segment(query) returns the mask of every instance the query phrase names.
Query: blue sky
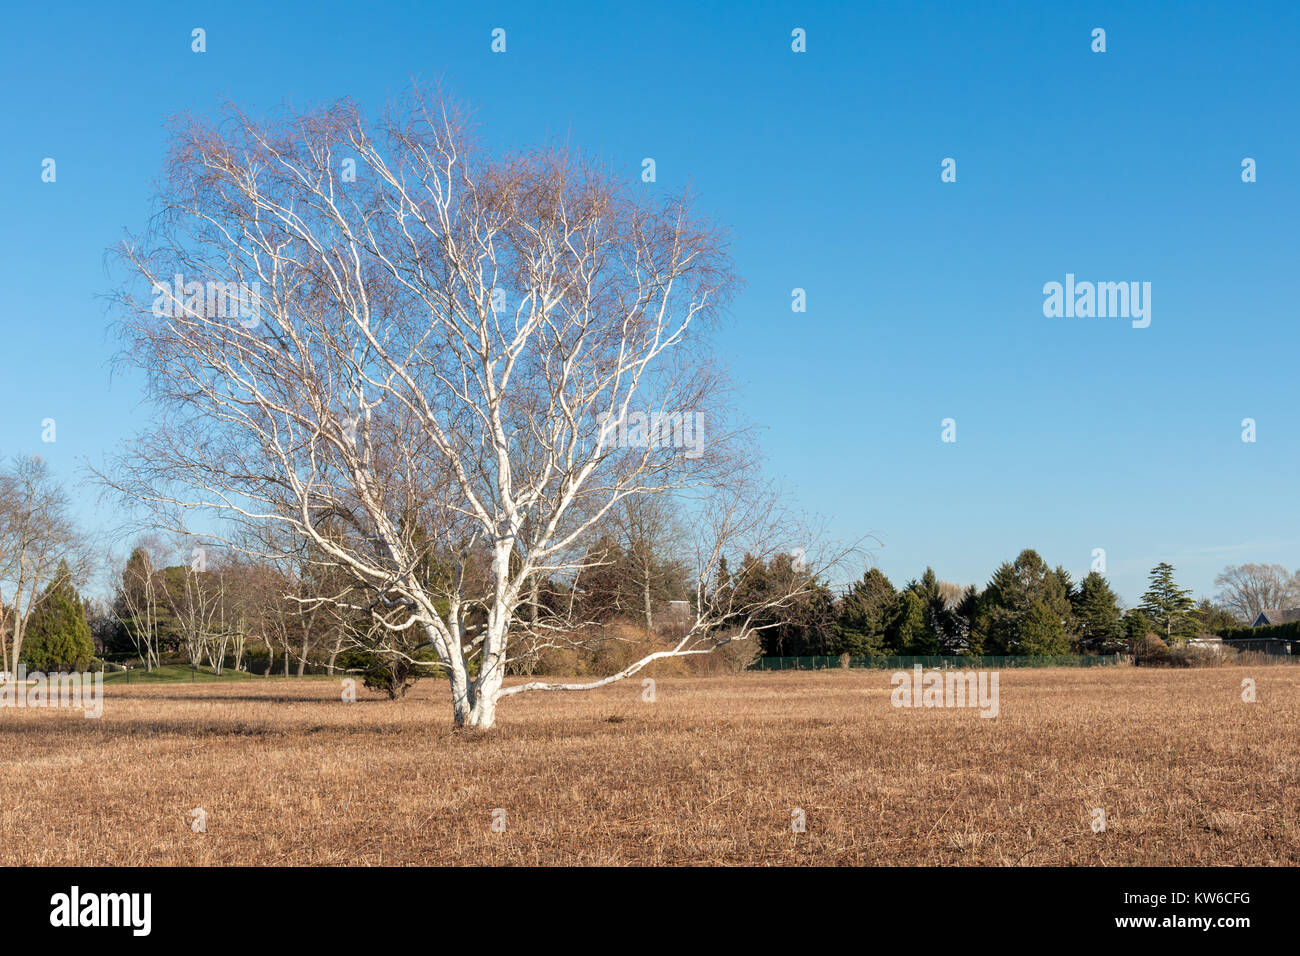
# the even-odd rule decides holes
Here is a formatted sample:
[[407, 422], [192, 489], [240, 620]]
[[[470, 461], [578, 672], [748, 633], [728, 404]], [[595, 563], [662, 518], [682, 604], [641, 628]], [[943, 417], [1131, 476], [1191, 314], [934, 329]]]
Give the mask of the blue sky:
[[[774, 476], [846, 539], [875, 534], [874, 561], [899, 584], [931, 565], [946, 580], [978, 584], [1026, 545], [1081, 576], [1101, 546], [1113, 586], [1135, 604], [1151, 565], [1168, 559], [1199, 597], [1224, 565], [1256, 560], [1300, 567], [1300, 430], [1295, 369], [1300, 139], [1300, 4], [1033, 4], [684, 4], [594, 5], [275, 2], [271, 4], [28, 5], [5, 12], [0, 73], [7, 91], [0, 256], [7, 294], [0, 349], [0, 454], [42, 453], [69, 479], [82, 459], [98, 460], [144, 422], [138, 381], [110, 377], [105, 249], [143, 224], [165, 149], [162, 120], [174, 111], [212, 112], [223, 96], [255, 110], [352, 96], [377, 107], [415, 76], [442, 80], [474, 109], [486, 142], [504, 147], [562, 134], [637, 178], [643, 156], [656, 159], [659, 191], [693, 186], [708, 211], [733, 229], [736, 268], [747, 283], [720, 341]], [[1082, 280], [1151, 282], [1151, 325], [1142, 330], [1119, 318], [1044, 318], [1042, 285], [1070, 273]], [[88, 491], [78, 505], [89, 526], [113, 524]], [[190, 52], [191, 28], [207, 30], [207, 53]], [[507, 53], [489, 51], [492, 28], [507, 30]], [[944, 157], [957, 159], [957, 183], [939, 181]], [[1258, 182], [1241, 182], [1242, 158], [1257, 160]], [[792, 288], [807, 290], [807, 312], [791, 313]], [[807, 30], [807, 53], [790, 51], [793, 28]], [[42, 158], [57, 160], [57, 182], [41, 182]], [[957, 442], [940, 441], [942, 419], [956, 419]], [[1106, 53], [1090, 51], [1093, 28], [1106, 29]], [[1240, 440], [1244, 417], [1257, 420], [1257, 442]], [[42, 419], [56, 419], [57, 441], [42, 443]]]

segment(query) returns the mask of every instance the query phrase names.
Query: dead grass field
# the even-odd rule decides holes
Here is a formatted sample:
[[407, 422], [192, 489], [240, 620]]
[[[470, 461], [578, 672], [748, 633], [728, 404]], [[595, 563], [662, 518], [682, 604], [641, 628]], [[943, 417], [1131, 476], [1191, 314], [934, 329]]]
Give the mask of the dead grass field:
[[[585, 694], [522, 695], [502, 702], [498, 729], [485, 737], [453, 733], [443, 684], [425, 681], [402, 703], [372, 698], [345, 705], [334, 681], [109, 687], [101, 720], [85, 719], [79, 711], [0, 709], [0, 864], [142, 865], [147, 864], [875, 864], [1296, 865], [1300, 854], [1300, 667], [1170, 670], [1118, 668], [1001, 671], [1000, 716], [983, 720], [975, 710], [891, 708], [889, 671], [840, 671], [658, 679], [656, 703], [643, 703], [639, 680]], [[190, 810], [206, 809], [207, 833], [190, 831]], [[1242, 703], [1241, 680], [1257, 680], [1258, 702]], [[1108, 829], [1094, 834], [1089, 812], [1104, 807]], [[792, 809], [806, 812], [806, 833], [791, 832]], [[495, 808], [505, 809], [505, 832], [492, 832]]]

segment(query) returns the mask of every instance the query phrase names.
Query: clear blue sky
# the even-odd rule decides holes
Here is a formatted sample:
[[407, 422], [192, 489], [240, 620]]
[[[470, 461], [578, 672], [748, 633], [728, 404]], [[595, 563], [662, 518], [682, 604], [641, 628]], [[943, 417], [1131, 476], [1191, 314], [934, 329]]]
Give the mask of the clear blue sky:
[[[1167, 559], [1199, 597], [1223, 565], [1255, 560], [1300, 567], [1300, 418], [1296, 383], [1300, 108], [1300, 3], [861, 4], [544, 4], [348, 3], [21, 5], [5, 11], [0, 72], [6, 94], [0, 261], [6, 295], [0, 351], [0, 454], [43, 453], [69, 479], [83, 458], [98, 459], [142, 423], [138, 382], [109, 376], [104, 249], [143, 224], [164, 150], [162, 119], [174, 110], [212, 111], [224, 95], [252, 109], [354, 96], [376, 107], [416, 76], [443, 80], [474, 109], [489, 144], [528, 144], [558, 132], [638, 177], [642, 157], [655, 157], [661, 191], [692, 184], [711, 213], [734, 229], [736, 266], [747, 283], [722, 342], [774, 475], [845, 538], [876, 533], [875, 562], [899, 584], [931, 565], [943, 579], [984, 583], [995, 566], [1028, 545], [1081, 576], [1095, 547], [1105, 548], [1112, 585], [1134, 604], [1152, 564]], [[1042, 286], [1069, 273], [1082, 280], [1151, 282], [1152, 321], [1044, 318]], [[88, 495], [80, 506], [89, 525], [111, 524]], [[208, 53], [191, 53], [191, 28], [206, 28]], [[507, 29], [507, 53], [489, 51], [492, 28]], [[940, 182], [942, 158], [957, 159], [958, 182]], [[1242, 157], [1258, 161], [1258, 182], [1241, 182]], [[807, 313], [791, 313], [792, 288], [807, 289]], [[41, 183], [42, 158], [57, 160], [57, 183]], [[941, 419], [957, 420], [957, 442], [940, 442]], [[790, 51], [792, 28], [807, 30], [807, 53]], [[1092, 28], [1107, 30], [1107, 52], [1090, 51]], [[41, 443], [41, 420], [57, 420], [57, 442]], [[1241, 442], [1242, 418], [1257, 420], [1258, 441]]]

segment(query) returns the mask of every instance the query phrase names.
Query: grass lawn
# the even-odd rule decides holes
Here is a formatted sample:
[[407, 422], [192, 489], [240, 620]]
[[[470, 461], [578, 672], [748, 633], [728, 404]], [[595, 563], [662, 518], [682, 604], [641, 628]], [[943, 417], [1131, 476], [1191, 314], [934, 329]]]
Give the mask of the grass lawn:
[[211, 668], [200, 668], [193, 670], [187, 665], [168, 664], [156, 668], [152, 671], [147, 671], [142, 668], [132, 668], [129, 673], [117, 670], [108, 670], [104, 676], [104, 684], [128, 684], [173, 683], [177, 682], [196, 683], [283, 680], [318, 680], [339, 681], [340, 676], [306, 675], [301, 678], [293, 676], [287, 678], [277, 672], [268, 676], [227, 669], [218, 677]]

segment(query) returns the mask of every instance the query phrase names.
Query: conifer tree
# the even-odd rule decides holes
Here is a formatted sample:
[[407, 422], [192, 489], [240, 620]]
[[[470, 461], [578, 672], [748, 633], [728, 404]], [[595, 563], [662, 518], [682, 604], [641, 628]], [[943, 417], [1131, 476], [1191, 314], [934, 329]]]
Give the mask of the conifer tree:
[[1185, 632], [1194, 624], [1191, 614], [1196, 607], [1191, 595], [1191, 591], [1177, 587], [1173, 577], [1174, 567], [1166, 562], [1160, 562], [1149, 574], [1149, 589], [1142, 597], [1140, 607], [1158, 628], [1164, 631], [1166, 641], [1175, 636], [1186, 636]]
[[56, 672], [84, 671], [90, 667], [94, 654], [94, 646], [82, 602], [72, 584], [71, 573], [66, 562], [62, 561], [33, 614], [22, 652], [22, 659], [29, 671]]
[[1083, 580], [1071, 596], [1080, 649], [1089, 653], [1100, 653], [1114, 649], [1123, 638], [1124, 634], [1117, 597], [1102, 574], [1093, 570]]

